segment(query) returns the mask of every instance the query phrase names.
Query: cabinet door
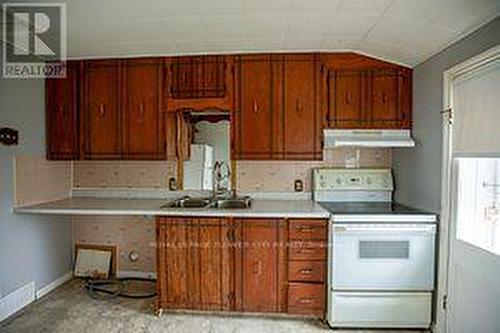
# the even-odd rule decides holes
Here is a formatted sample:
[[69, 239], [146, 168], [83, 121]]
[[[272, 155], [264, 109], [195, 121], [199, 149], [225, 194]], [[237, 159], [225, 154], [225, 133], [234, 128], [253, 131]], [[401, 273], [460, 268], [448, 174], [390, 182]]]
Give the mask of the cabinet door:
[[390, 128], [399, 127], [400, 117], [398, 110], [398, 76], [396, 70], [376, 70], [371, 72], [369, 85], [370, 87], [370, 110], [369, 119], [371, 127], [380, 128]]
[[45, 80], [46, 94], [46, 121], [47, 159], [52, 160], [76, 160], [79, 158], [78, 121], [78, 96], [79, 62], [67, 61], [67, 78], [50, 78]]
[[158, 278], [159, 304], [161, 308], [211, 310], [229, 310], [231, 306], [231, 267], [229, 239], [229, 220], [204, 218], [199, 219], [193, 218], [159, 218], [157, 222], [158, 258], [157, 266]]
[[284, 222], [279, 220], [257, 219], [236, 220], [237, 226], [237, 244], [241, 245], [236, 254], [235, 270], [236, 274], [236, 310], [254, 312], [278, 312], [285, 311], [286, 294], [285, 257], [285, 251], [279, 244], [285, 240]]
[[284, 60], [283, 91], [284, 96], [283, 101], [283, 124], [282, 122], [284, 159], [321, 159], [321, 129], [318, 125], [318, 112], [316, 100], [316, 94], [318, 70], [316, 64], [315, 55], [286, 55]]
[[176, 99], [209, 98], [219, 98], [225, 96], [227, 92], [226, 79], [226, 66], [224, 56], [199, 56], [195, 57], [174, 57], [172, 60], [172, 76], [170, 88], [171, 98]]
[[86, 61], [84, 65], [84, 102], [82, 111], [83, 159], [119, 159], [121, 150], [121, 115], [119, 101], [119, 63], [115, 60], [98, 60], [96, 61]]
[[192, 268], [192, 263], [193, 259], [191, 255], [189, 246], [191, 226], [190, 220], [182, 218], [170, 218], [166, 219], [160, 219], [158, 225], [160, 234], [159, 238], [163, 242], [158, 245], [158, 279], [160, 282], [160, 299], [163, 308], [190, 308], [190, 286], [195, 285], [192, 274], [189, 273]]
[[361, 128], [366, 126], [363, 113], [363, 100], [364, 102], [363, 87], [364, 84], [362, 71], [358, 70], [338, 70], [330, 72], [329, 85], [329, 120], [333, 128]]
[[123, 142], [123, 156], [127, 159], [165, 159], [166, 152], [164, 134], [164, 123], [165, 119], [162, 115], [161, 98], [161, 63], [156, 59], [140, 59], [136, 60], [126, 60], [123, 73], [123, 102], [124, 106], [122, 138]]
[[220, 219], [203, 218], [192, 222], [197, 226], [192, 230], [197, 234], [191, 239], [195, 239], [198, 246], [194, 250], [195, 265], [193, 266], [198, 270], [193, 274], [198, 277], [192, 280], [198, 282], [191, 291], [194, 308], [202, 310], [230, 310], [232, 298], [231, 289], [231, 264], [229, 228], [228, 220]]
[[400, 123], [398, 127], [405, 129], [411, 129], [412, 125], [412, 69], [407, 69], [405, 70], [401, 70], [398, 79], [398, 108]]
[[239, 93], [239, 110], [235, 113], [234, 122], [234, 138], [235, 142], [234, 153], [234, 159], [270, 159], [273, 151], [273, 136], [272, 119], [273, 115], [272, 96], [272, 86], [273, 82], [272, 73], [272, 64], [269, 55], [260, 55], [258, 56], [242, 56], [237, 63], [237, 69], [239, 80], [238, 95]]

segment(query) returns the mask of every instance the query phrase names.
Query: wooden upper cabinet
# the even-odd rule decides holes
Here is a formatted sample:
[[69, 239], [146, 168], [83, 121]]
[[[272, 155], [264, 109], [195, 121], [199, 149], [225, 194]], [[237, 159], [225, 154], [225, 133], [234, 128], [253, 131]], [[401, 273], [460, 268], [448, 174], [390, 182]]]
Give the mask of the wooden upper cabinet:
[[242, 56], [237, 60], [236, 69], [239, 84], [237, 90], [239, 103], [239, 107], [233, 116], [233, 154], [235, 159], [271, 159], [273, 151], [273, 129], [272, 125], [273, 121], [272, 88], [272, 63], [269, 55], [255, 55], [253, 56]]
[[224, 56], [196, 56], [194, 57], [174, 57], [172, 60], [171, 74], [172, 78], [170, 87], [171, 91], [171, 98], [176, 99], [207, 98], [224, 97], [227, 93], [227, 83], [225, 79], [226, 64]]
[[283, 138], [283, 153], [285, 159], [322, 159], [322, 153], [321, 140], [322, 134], [318, 111], [318, 103], [317, 96], [319, 72], [315, 54], [299, 54], [295, 55], [285, 55], [283, 62], [283, 79], [282, 83], [283, 87], [283, 118], [281, 126]]
[[413, 128], [412, 127], [412, 70], [408, 69], [400, 70], [398, 77], [398, 94], [397, 98], [398, 102], [398, 108], [400, 120], [400, 124], [402, 128], [409, 129]]
[[83, 80], [84, 84], [83, 101], [81, 122], [82, 124], [83, 146], [82, 157], [85, 159], [120, 159], [121, 155], [121, 110], [119, 89], [120, 71], [119, 61], [115, 60], [93, 60], [84, 62]]
[[133, 159], [152, 160], [172, 158], [189, 158], [190, 128], [183, 117], [186, 110], [219, 110], [232, 111], [231, 124], [231, 146], [232, 158], [238, 160], [313, 160], [322, 158], [323, 128], [410, 129], [412, 125], [412, 69], [352, 53], [300, 53], [294, 54], [215, 55], [209, 56], [90, 60], [68, 63], [68, 77], [64, 79], [46, 79], [47, 159]]
[[161, 87], [162, 76], [161, 75], [161, 62], [157, 59], [146, 59], [126, 60], [123, 67], [123, 119], [122, 141], [123, 145], [123, 158], [128, 159], [165, 159], [166, 152], [165, 141], [165, 121], [162, 108]]
[[47, 159], [52, 160], [74, 160], [79, 158], [79, 140], [78, 117], [78, 94], [79, 88], [78, 75], [80, 62], [67, 61], [67, 78], [53, 78], [45, 80], [46, 126], [46, 147]]
[[371, 72], [369, 77], [370, 89], [370, 107], [369, 120], [372, 125], [378, 127], [388, 126], [391, 127], [398, 124], [392, 124], [399, 121], [397, 97], [398, 93], [398, 78], [396, 70], [377, 70]]
[[320, 61], [329, 71], [328, 80], [327, 127], [332, 128], [343, 128], [388, 129], [411, 128], [411, 69], [368, 57], [350, 53], [341, 53], [339, 54], [323, 54]]
[[369, 126], [373, 128], [411, 128], [411, 69], [399, 68], [397, 69], [380, 69], [372, 70], [367, 73], [367, 118]]
[[169, 69], [166, 71], [165, 82], [166, 80], [167, 111], [172, 112], [183, 109], [193, 109], [200, 110], [209, 109], [234, 110], [234, 99], [233, 90], [234, 83], [233, 76], [233, 57], [221, 55], [208, 55], [206, 56], [193, 56], [169, 57], [165, 59], [165, 67]]
[[360, 126], [360, 121], [364, 116], [363, 112], [364, 108], [364, 97], [363, 99], [364, 87], [363, 72], [358, 70], [339, 70], [330, 72], [329, 80], [330, 107], [327, 121], [331, 127], [355, 128]]
[[159, 293], [158, 301], [159, 308], [166, 309], [180, 309], [213, 310], [230, 310], [232, 297], [231, 288], [231, 269], [230, 246], [226, 246], [228, 241], [229, 221], [225, 219], [209, 218], [174, 218], [157, 218], [157, 239], [158, 243], [157, 260], [158, 289]]
[[236, 242], [243, 246], [237, 246], [235, 269], [235, 286], [236, 304], [235, 309], [239, 311], [260, 312], [280, 312], [285, 311], [286, 297], [286, 249], [277, 245], [286, 240], [286, 228], [285, 221], [266, 219], [241, 219], [236, 221]]
[[294, 160], [322, 159], [321, 135], [322, 120], [318, 112], [319, 108], [319, 69], [315, 54], [298, 54], [276, 55], [262, 54], [241, 56], [237, 60], [236, 68], [238, 87], [238, 108], [234, 115], [233, 130], [233, 155], [235, 159]]

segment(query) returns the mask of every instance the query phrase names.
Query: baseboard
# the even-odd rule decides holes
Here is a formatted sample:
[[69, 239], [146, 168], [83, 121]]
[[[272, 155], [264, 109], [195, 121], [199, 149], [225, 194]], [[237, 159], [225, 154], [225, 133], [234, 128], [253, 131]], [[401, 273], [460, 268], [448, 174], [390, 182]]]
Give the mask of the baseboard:
[[38, 299], [44, 296], [52, 291], [61, 285], [70, 280], [73, 276], [73, 272], [69, 271], [55, 280], [41, 288], [36, 292], [36, 299]]
[[35, 300], [35, 283], [32, 281], [1, 299], [0, 300], [0, 322], [4, 320], [17, 312], [31, 303]]
[[149, 278], [156, 279], [156, 273], [154, 272], [148, 272], [130, 271], [117, 271], [117, 277], [120, 278], [136, 277], [141, 278]]

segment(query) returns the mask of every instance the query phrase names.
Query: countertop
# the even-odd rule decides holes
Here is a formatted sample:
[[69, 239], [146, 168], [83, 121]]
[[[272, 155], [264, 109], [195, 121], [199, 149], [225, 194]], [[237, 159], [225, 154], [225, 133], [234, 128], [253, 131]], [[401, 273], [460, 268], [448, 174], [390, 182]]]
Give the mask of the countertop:
[[94, 198], [86, 197], [70, 197], [64, 199], [31, 205], [16, 207], [12, 210], [16, 213], [43, 214], [84, 215], [140, 215], [173, 216], [218, 217], [237, 217], [298, 218], [329, 218], [329, 212], [316, 203], [310, 200], [271, 200], [253, 199], [251, 208], [243, 209], [186, 208], [159, 208], [170, 199], [123, 198], [105, 197]]

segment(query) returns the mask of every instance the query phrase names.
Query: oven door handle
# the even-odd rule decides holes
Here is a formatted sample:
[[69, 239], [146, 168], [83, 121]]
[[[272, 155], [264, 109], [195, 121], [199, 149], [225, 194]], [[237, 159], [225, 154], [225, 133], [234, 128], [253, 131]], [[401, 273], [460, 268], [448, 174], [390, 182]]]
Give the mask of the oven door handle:
[[436, 225], [429, 224], [429, 225], [424, 224], [422, 225], [385, 225], [376, 224], [372, 225], [333, 225], [333, 233], [361, 232], [380, 233], [415, 233], [436, 234]]

